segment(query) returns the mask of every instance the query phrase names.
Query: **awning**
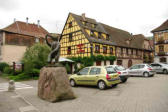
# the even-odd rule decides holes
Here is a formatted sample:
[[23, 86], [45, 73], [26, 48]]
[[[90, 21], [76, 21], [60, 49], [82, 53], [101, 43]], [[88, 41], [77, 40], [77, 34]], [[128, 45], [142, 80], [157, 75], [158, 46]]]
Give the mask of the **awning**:
[[73, 63], [74, 61], [71, 60], [66, 58], [60, 57], [59, 60], [59, 62], [69, 62]]

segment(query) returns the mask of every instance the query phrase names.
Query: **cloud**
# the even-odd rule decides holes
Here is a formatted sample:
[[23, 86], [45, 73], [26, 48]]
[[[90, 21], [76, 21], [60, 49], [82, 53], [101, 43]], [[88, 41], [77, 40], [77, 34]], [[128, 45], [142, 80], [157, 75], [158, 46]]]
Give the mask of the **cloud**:
[[16, 9], [18, 5], [17, 2], [17, 0], [0, 0], [0, 9], [7, 10], [7, 11], [10, 10], [10, 11]]

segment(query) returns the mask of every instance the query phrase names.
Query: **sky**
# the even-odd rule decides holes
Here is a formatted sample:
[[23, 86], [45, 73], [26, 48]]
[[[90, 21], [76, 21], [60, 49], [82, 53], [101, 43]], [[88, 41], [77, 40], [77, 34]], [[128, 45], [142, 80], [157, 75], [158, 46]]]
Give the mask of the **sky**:
[[70, 12], [80, 15], [83, 13], [85, 13], [87, 17], [95, 19], [99, 22], [127, 31], [133, 34], [142, 34], [146, 36], [152, 36], [151, 30], [152, 30], [160, 25], [168, 19], [168, 0], [0, 0], [0, 29], [1, 29], [13, 23], [14, 18], [18, 21], [22, 21], [26, 22], [26, 17], [30, 18], [28, 22], [37, 24], [37, 20], [40, 20], [40, 25], [51, 33], [61, 33], [69, 13]]

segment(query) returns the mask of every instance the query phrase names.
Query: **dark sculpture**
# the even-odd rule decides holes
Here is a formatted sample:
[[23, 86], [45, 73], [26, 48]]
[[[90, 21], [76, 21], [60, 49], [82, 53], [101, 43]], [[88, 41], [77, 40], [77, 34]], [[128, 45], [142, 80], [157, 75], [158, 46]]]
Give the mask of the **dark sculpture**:
[[[50, 49], [52, 50], [48, 56], [48, 60], [47, 60], [49, 64], [54, 64], [58, 63], [60, 54], [60, 46], [59, 39], [57, 38], [52, 37], [52, 36], [47, 34], [45, 38], [46, 40], [47, 45], [52, 48]], [[48, 40], [48, 37], [50, 37], [52, 41], [51, 44]]]

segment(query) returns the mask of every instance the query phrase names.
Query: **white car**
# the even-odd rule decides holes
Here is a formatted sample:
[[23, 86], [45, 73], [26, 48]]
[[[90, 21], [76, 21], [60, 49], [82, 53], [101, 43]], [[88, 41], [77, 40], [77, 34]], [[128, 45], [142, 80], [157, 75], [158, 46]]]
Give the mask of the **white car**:
[[119, 75], [121, 80], [121, 82], [126, 82], [129, 76], [128, 71], [126, 70], [127, 69], [120, 65], [110, 65], [106, 67], [111, 67], [115, 69]]
[[137, 64], [132, 66], [128, 69], [127, 70], [129, 75], [134, 76], [144, 76], [145, 77], [154, 76], [156, 72], [155, 71], [150, 65], [146, 64]]

